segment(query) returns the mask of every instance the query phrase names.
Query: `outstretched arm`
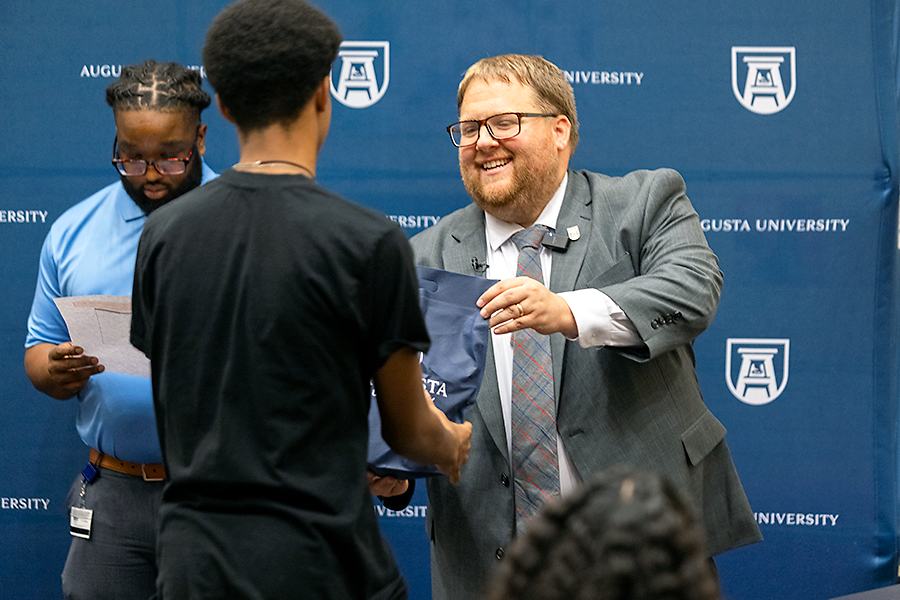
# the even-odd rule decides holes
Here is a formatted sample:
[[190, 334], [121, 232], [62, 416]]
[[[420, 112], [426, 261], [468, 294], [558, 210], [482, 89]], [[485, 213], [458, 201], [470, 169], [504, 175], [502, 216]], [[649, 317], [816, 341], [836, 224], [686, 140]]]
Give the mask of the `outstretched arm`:
[[471, 423], [456, 424], [448, 420], [442, 411], [435, 406], [422, 385], [418, 354], [413, 348], [405, 347], [393, 353], [375, 375], [374, 382], [382, 424], [382, 437], [394, 451], [411, 460], [425, 464], [433, 464], [454, 483], [459, 480], [461, 466], [467, 461], [470, 445]]

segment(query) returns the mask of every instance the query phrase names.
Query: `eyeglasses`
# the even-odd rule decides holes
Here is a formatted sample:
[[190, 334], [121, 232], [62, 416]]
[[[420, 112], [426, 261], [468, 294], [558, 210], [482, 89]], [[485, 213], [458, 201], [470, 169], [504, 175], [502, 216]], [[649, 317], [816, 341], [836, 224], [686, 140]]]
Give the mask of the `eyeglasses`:
[[184, 174], [187, 169], [187, 164], [191, 160], [193, 153], [196, 148], [196, 139], [193, 147], [186, 158], [171, 158], [148, 162], [142, 159], [125, 159], [117, 158], [117, 135], [114, 142], [112, 163], [119, 173], [124, 176], [133, 177], [143, 176], [152, 165], [161, 176], [174, 176]]
[[473, 145], [478, 141], [482, 126], [484, 126], [491, 137], [496, 140], [504, 140], [517, 136], [521, 130], [521, 118], [526, 117], [554, 117], [558, 114], [540, 113], [532, 113], [510, 112], [492, 116], [482, 120], [467, 120], [454, 123], [446, 128], [454, 145], [458, 147], [465, 147]]

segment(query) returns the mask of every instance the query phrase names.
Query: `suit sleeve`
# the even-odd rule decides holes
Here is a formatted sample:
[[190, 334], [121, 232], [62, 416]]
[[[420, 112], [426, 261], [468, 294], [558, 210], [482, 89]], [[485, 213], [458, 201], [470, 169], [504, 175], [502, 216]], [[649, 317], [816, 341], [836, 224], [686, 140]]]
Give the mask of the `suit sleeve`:
[[608, 194], [625, 193], [626, 197], [609, 201], [613, 206], [618, 201], [623, 217], [619, 223], [616, 237], [617, 247], [628, 251], [635, 276], [601, 288], [628, 316], [646, 345], [647, 355], [634, 358], [648, 359], [682, 345], [689, 344], [711, 323], [717, 308], [723, 281], [717, 258], [709, 247], [700, 225], [699, 218], [687, 196], [683, 179], [674, 170], [634, 172], [622, 180], [622, 189], [613, 189]]

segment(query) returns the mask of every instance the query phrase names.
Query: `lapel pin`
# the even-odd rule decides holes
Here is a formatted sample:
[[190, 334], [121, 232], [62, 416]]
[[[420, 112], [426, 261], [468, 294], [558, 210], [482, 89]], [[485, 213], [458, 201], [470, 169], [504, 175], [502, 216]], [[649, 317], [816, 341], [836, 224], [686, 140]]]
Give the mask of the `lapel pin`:
[[568, 239], [572, 241], [577, 241], [580, 237], [580, 231], [578, 226], [574, 225], [567, 228]]

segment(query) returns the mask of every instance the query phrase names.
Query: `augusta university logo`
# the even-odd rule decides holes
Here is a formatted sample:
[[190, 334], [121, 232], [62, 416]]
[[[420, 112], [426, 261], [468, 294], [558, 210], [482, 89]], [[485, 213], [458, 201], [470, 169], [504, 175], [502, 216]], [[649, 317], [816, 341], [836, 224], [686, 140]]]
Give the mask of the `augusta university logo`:
[[336, 82], [333, 67], [330, 76], [330, 87], [333, 97], [342, 104], [351, 108], [366, 108], [375, 104], [382, 98], [388, 87], [390, 70], [389, 48], [390, 44], [386, 41], [343, 41], [340, 46], [338, 57], [341, 63]]
[[732, 87], [735, 96], [741, 105], [752, 112], [763, 115], [774, 114], [784, 109], [793, 99], [796, 87], [795, 47], [732, 47]]
[[762, 405], [773, 401], [782, 393], [787, 384], [789, 371], [789, 339], [733, 339], [727, 339], [725, 374], [726, 382], [732, 394], [742, 402], [753, 405]]

